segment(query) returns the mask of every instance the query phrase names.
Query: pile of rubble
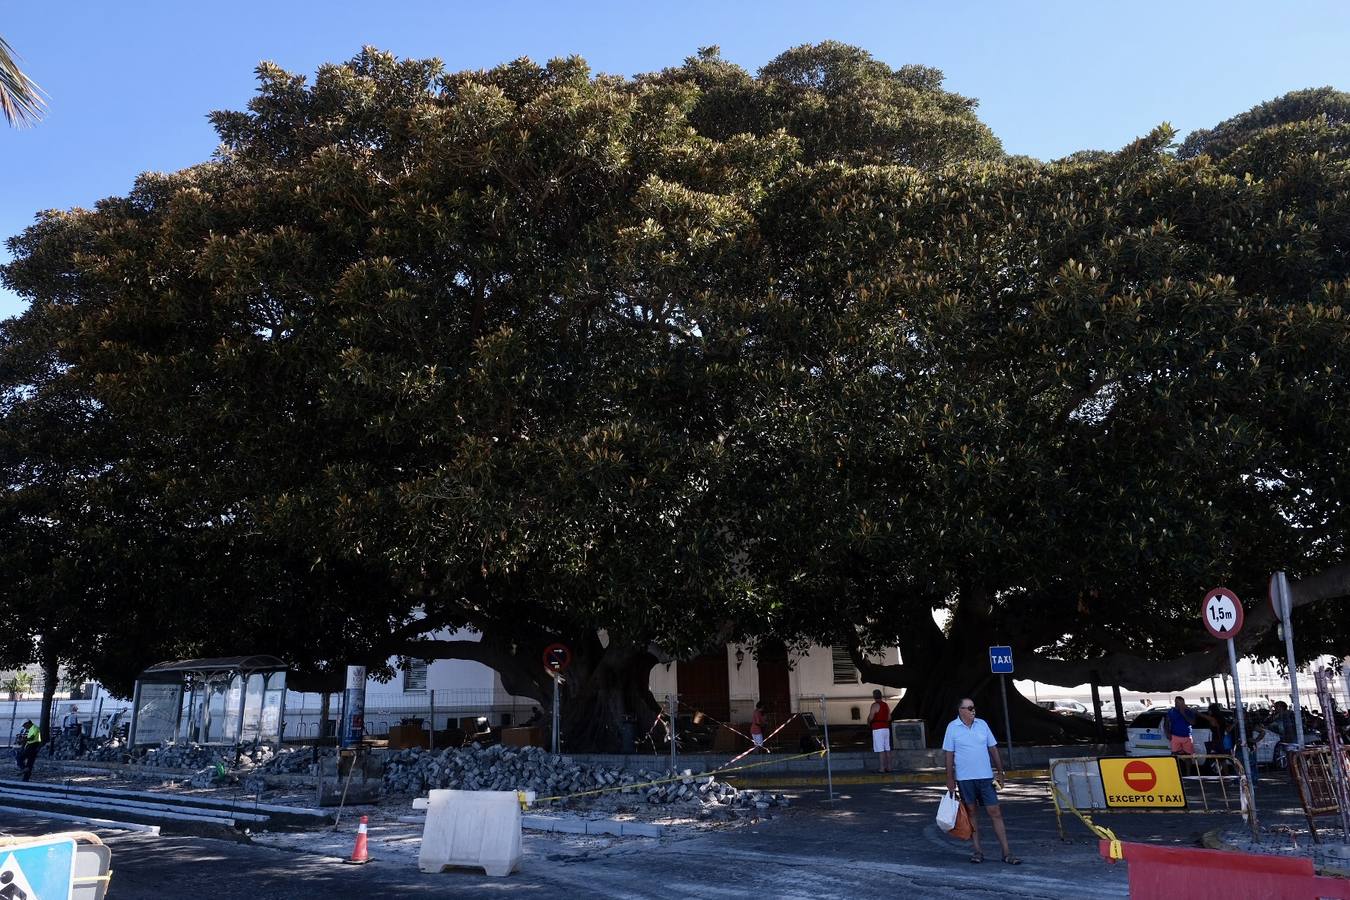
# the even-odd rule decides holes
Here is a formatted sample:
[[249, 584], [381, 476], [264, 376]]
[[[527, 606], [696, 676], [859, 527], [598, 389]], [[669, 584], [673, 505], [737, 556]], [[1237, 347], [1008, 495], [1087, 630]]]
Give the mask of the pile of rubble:
[[123, 762], [130, 756], [124, 738], [85, 738], [58, 732], [45, 744], [43, 754], [57, 760], [86, 760], [104, 762]]
[[149, 767], [199, 770], [205, 767], [227, 764], [234, 754], [219, 747], [208, 747], [193, 743], [182, 744], [166, 743], [157, 748], [150, 749], [140, 758], [132, 761], [136, 764]]
[[[229, 769], [256, 775], [315, 774], [313, 747], [279, 748], [276, 744], [247, 742], [233, 747], [207, 747], [196, 744], [163, 743], [158, 748], [135, 750], [129, 749], [125, 738], [81, 738], [58, 731], [44, 747], [43, 754], [53, 759], [70, 761], [124, 762], [147, 767], [191, 769], [201, 774], [202, 770], [222, 764]], [[331, 758], [336, 752], [332, 747], [320, 750], [320, 758]]]
[[431, 789], [494, 790], [534, 791], [540, 798], [563, 796], [611, 788], [612, 793], [652, 804], [699, 803], [709, 815], [720, 809], [765, 809], [788, 804], [782, 795], [752, 790], [740, 790], [707, 774], [634, 771], [578, 763], [536, 747], [515, 748], [499, 745], [483, 748], [476, 744], [471, 747], [434, 752], [416, 748], [399, 751], [385, 761], [384, 788], [390, 794], [421, 794]]
[[[257, 752], [245, 753], [241, 758], [241, 768], [251, 768], [254, 773], [262, 775], [304, 775], [317, 774], [318, 770], [315, 766], [314, 748], [309, 746], [284, 749], [280, 749], [267, 745], [260, 745]], [[335, 748], [320, 748], [319, 761], [333, 757], [337, 754]]]

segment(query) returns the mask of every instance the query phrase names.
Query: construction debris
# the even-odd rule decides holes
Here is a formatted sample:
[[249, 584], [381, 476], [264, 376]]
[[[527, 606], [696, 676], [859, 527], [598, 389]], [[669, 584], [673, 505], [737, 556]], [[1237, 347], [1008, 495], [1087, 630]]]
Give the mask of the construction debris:
[[[195, 743], [181, 744], [167, 742], [153, 748], [128, 749], [124, 738], [85, 738], [58, 732], [43, 750], [45, 754], [56, 760], [74, 761], [117, 762], [146, 767], [194, 770], [200, 777], [204, 768], [220, 766], [238, 774], [269, 775], [316, 774], [314, 749], [309, 747], [279, 749], [275, 744], [247, 742], [233, 746], [203, 746]], [[323, 748], [318, 755], [321, 760], [335, 756], [334, 748]]]
[[390, 794], [421, 794], [431, 789], [534, 791], [541, 798], [562, 797], [596, 791], [624, 795], [647, 804], [700, 803], [711, 818], [719, 811], [746, 810], [759, 812], [788, 803], [782, 795], [763, 791], [738, 789], [707, 774], [627, 770], [575, 763], [568, 757], [554, 755], [540, 748], [494, 745], [485, 749], [474, 743], [471, 747], [434, 752], [416, 748], [399, 751], [385, 761], [384, 788]]

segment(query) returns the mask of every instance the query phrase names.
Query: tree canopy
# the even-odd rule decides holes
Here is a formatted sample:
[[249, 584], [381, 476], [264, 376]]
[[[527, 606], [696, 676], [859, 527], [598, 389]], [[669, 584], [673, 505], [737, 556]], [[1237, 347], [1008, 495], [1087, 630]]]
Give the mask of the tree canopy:
[[[1053, 163], [1007, 157], [968, 99], [943, 90], [941, 72], [917, 65], [893, 69], [856, 48], [829, 43], [792, 48], [753, 76], [707, 48], [677, 67], [629, 79], [593, 74], [580, 58], [462, 73], [369, 50], [308, 80], [264, 63], [248, 110], [212, 114], [222, 142], [215, 159], [176, 173], [142, 175], [131, 192], [88, 209], [46, 213], [11, 245], [3, 280], [32, 303], [7, 329], [4, 428], [14, 452], [8, 506], [52, 504], [24, 521], [60, 522], [97, 565], [75, 581], [135, 628], [161, 627], [140, 653], [178, 647], [276, 653], [314, 674], [395, 654], [465, 656], [493, 665], [513, 692], [543, 696], [538, 649], [562, 635], [579, 651], [573, 693], [592, 697], [595, 721], [642, 708], [651, 663], [753, 636], [852, 645], [869, 678], [907, 687], [916, 714], [927, 715], [975, 678], [972, 659], [991, 642], [1017, 646], [1020, 671], [1063, 684], [1099, 677], [1133, 685], [1190, 683], [1216, 666], [1196, 620], [1199, 596], [1220, 580], [1250, 596], [1274, 567], [1308, 577], [1301, 601], [1345, 595], [1345, 479], [1336, 457], [1345, 440], [1347, 169], [1340, 94], [1284, 98], [1174, 147], [1166, 126], [1118, 152], [1081, 154]], [[872, 667], [862, 650], [899, 643], [903, 667]], [[36, 465], [48, 465], [80, 499], [45, 495]], [[1343, 638], [1337, 618], [1311, 606], [1323, 644]], [[432, 630], [469, 626], [480, 642], [432, 642]], [[42, 568], [36, 548], [16, 559], [21, 572]], [[81, 410], [47, 426], [46, 411]], [[89, 665], [128, 674], [101, 655]]]

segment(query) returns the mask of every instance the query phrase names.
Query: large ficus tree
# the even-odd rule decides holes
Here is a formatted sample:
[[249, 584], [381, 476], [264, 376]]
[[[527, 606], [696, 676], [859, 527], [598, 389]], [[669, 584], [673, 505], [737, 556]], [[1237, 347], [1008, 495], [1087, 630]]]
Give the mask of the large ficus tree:
[[[143, 176], [128, 196], [44, 218], [14, 242], [5, 280], [33, 300], [22, 328], [56, 357], [53, 388], [83, 396], [116, 435], [104, 464], [144, 527], [177, 547], [181, 586], [211, 585], [233, 604], [234, 626], [207, 630], [190, 603], [164, 602], [161, 622], [220, 652], [276, 648], [311, 672], [391, 654], [479, 659], [496, 669], [512, 692], [547, 697], [539, 650], [561, 638], [576, 651], [567, 707], [573, 739], [602, 743], [620, 713], [651, 714], [646, 684], [652, 663], [748, 635], [904, 648], [903, 670], [864, 668], [871, 679], [908, 686], [911, 711], [934, 718], [976, 681], [982, 644], [1004, 639], [1048, 679], [1078, 678], [1081, 659], [1128, 683], [1127, 658], [1192, 660], [1165, 673], [1178, 678], [1215, 656], [1192, 641], [1192, 594], [1217, 577], [1245, 586], [1278, 562], [1300, 573], [1339, 559], [1344, 516], [1328, 449], [1340, 438], [1336, 388], [1343, 371], [1343, 165], [1330, 151], [1307, 161], [1300, 137], [1177, 161], [1161, 132], [1118, 154], [1092, 154], [1051, 165], [1005, 158], [969, 100], [943, 91], [935, 69], [886, 67], [855, 48], [826, 44], [792, 49], [753, 76], [706, 50], [679, 67], [631, 79], [595, 75], [578, 59], [459, 73], [370, 51], [307, 82], [266, 64], [249, 110], [213, 116], [223, 144], [215, 160], [177, 173]], [[433, 629], [472, 626], [481, 642], [428, 641]], [[1290, 120], [1332, 149], [1334, 121]], [[1251, 179], [1231, 170], [1244, 153], [1263, 162]]]

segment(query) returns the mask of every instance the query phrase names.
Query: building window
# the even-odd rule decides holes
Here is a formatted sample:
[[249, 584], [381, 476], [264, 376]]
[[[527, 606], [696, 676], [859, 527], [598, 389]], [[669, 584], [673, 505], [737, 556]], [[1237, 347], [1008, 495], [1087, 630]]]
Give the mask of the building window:
[[856, 684], [860, 682], [859, 672], [854, 665], [846, 647], [831, 646], [833, 670], [833, 684]]
[[418, 659], [409, 659], [404, 670], [404, 692], [424, 692], [427, 688], [427, 661]]

